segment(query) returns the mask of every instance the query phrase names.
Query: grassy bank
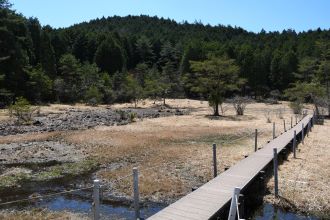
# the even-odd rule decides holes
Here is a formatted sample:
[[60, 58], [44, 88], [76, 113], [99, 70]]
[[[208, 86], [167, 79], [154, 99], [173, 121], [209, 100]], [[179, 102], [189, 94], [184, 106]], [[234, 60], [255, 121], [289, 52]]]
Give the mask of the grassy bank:
[[[324, 125], [316, 125], [313, 130], [305, 140], [305, 144], [301, 144], [298, 146], [297, 159], [294, 159], [292, 154], [289, 155], [288, 161], [285, 161], [279, 168], [279, 182], [280, 198], [275, 200], [273, 195], [266, 196], [265, 200], [283, 208], [302, 213], [314, 215], [326, 219], [330, 219], [330, 192], [329, 188], [330, 176], [330, 140], [329, 136], [330, 126], [330, 121], [326, 120]], [[270, 192], [273, 192], [273, 180], [271, 179], [268, 183], [268, 188]]]

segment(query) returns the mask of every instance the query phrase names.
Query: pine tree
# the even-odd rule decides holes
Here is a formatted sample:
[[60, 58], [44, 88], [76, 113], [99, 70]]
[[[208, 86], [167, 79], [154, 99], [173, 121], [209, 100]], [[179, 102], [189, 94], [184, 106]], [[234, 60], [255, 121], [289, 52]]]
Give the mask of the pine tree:
[[114, 72], [118, 71], [122, 71], [125, 66], [126, 61], [125, 60], [124, 54], [121, 47], [112, 37], [108, 37], [100, 44], [97, 50], [94, 58], [96, 63], [100, 68], [103, 71], [107, 72], [110, 74], [116, 73]]
[[44, 30], [43, 29], [41, 36], [40, 55], [40, 61], [43, 69], [44, 69], [48, 76], [52, 77], [50, 78], [55, 78], [56, 74], [56, 63], [55, 54], [51, 43], [49, 34]]
[[194, 71], [199, 72], [203, 82], [202, 86], [206, 88], [208, 95], [210, 106], [214, 107], [214, 116], [219, 116], [219, 106], [224, 100], [226, 92], [230, 91], [237, 90], [239, 85], [242, 84], [243, 81], [239, 79], [238, 75], [239, 71], [239, 67], [235, 63], [235, 61], [226, 57], [220, 57], [222, 58], [215, 57], [211, 57], [204, 61], [191, 61], [191, 67]]

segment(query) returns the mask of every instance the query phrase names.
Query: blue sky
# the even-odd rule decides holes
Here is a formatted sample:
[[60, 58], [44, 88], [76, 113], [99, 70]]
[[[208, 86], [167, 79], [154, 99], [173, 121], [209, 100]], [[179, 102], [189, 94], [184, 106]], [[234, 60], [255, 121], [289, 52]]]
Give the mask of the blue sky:
[[199, 21], [213, 25], [222, 24], [226, 25], [239, 26], [249, 31], [259, 32], [263, 28], [267, 31], [273, 31], [291, 28], [300, 31], [319, 28], [326, 29], [330, 29], [330, 0], [91, 0], [10, 0], [14, 5], [12, 8], [28, 17], [38, 17], [42, 25], [48, 24], [54, 27], [66, 27], [74, 24], [104, 16], [106, 17], [116, 15], [122, 16], [143, 14], [152, 16], [156, 15], [160, 17], [170, 18], [180, 22], [186, 20], [189, 22]]

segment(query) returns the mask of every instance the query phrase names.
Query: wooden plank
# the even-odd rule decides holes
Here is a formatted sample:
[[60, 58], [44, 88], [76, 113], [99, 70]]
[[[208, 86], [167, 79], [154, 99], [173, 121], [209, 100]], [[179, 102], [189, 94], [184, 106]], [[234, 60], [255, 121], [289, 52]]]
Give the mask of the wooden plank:
[[148, 219], [155, 220], [162, 219], [166, 220], [171, 219], [175, 220], [190, 219], [208, 219], [212, 216], [231, 200], [231, 195], [235, 187], [239, 187], [243, 189], [250, 183], [252, 179], [256, 177], [262, 169], [270, 163], [273, 159], [273, 148], [277, 148], [278, 153], [282, 151], [293, 139], [294, 130], [296, 131], [297, 135], [302, 132], [302, 123], [306, 127], [312, 116], [308, 115], [291, 129], [272, 140], [261, 149], [255, 152], [248, 157], [240, 161], [229, 169], [191, 193], [152, 216]]
[[189, 211], [181, 210], [178, 208], [174, 208], [174, 206], [170, 206], [165, 209], [164, 210], [165, 213], [175, 215], [182, 218], [196, 220], [204, 219], [208, 219], [208, 217], [199, 213], [192, 213], [188, 210]]
[[209, 217], [209, 213], [210, 209], [207, 210], [203, 209], [192, 209], [192, 207], [190, 206], [184, 205], [188, 203], [178, 203], [174, 206], [170, 206], [168, 210], [174, 210], [174, 212], [180, 212], [186, 213], [184, 212], [189, 212], [193, 217], [197, 215], [200, 216], [204, 216], [204, 218], [208, 218]]

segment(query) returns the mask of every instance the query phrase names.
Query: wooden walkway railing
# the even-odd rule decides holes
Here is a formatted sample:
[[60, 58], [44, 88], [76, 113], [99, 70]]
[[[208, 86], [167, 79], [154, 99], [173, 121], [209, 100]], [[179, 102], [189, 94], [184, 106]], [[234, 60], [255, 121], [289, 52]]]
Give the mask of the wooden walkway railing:
[[228, 204], [230, 203], [234, 189], [236, 188], [245, 189], [252, 180], [257, 177], [260, 172], [266, 168], [266, 166], [272, 162], [274, 153], [274, 148], [276, 148], [278, 153], [279, 153], [293, 140], [295, 131], [297, 135], [302, 135], [302, 140], [303, 142], [304, 130], [309, 126], [311, 126], [313, 115], [307, 115], [298, 123], [294, 127], [272, 140], [261, 149], [252, 154], [216, 177], [196, 190], [175, 202], [149, 218], [151, 220], [156, 220], [160, 219], [169, 220], [181, 220], [185, 219], [198, 220], [209, 219], [213, 217]]

